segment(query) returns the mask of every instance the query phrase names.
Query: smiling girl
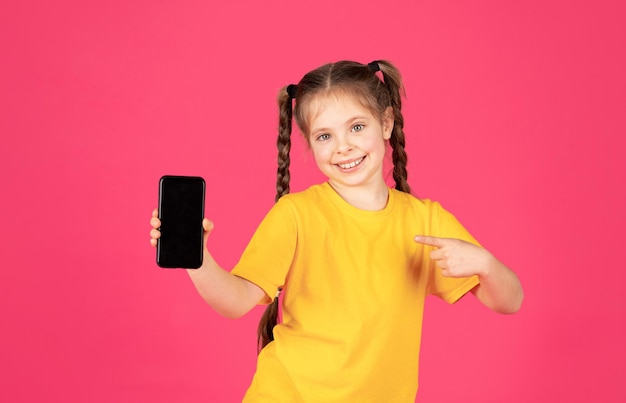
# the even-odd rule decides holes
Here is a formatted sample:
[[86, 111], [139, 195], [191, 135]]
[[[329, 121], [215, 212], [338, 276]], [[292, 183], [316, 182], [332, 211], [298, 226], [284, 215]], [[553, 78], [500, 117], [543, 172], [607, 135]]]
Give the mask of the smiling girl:
[[[218, 312], [229, 317], [240, 317], [258, 304], [269, 304], [259, 327], [259, 356], [255, 375], [243, 401], [247, 402], [414, 402], [418, 387], [418, 363], [425, 296], [434, 295], [452, 304], [471, 291], [486, 307], [501, 313], [515, 313], [520, 307], [524, 296], [517, 276], [476, 241], [457, 219], [438, 203], [412, 196], [407, 181], [404, 122], [401, 110], [402, 84], [398, 70], [386, 60], [365, 64], [343, 61], [323, 66], [306, 74], [299, 83], [284, 87], [279, 94], [279, 153], [276, 204], [261, 222], [237, 265], [230, 272], [222, 269], [205, 249], [203, 267], [188, 272], [201, 296]], [[304, 135], [318, 167], [328, 180], [301, 192], [289, 194], [289, 173], [292, 119]], [[387, 146], [392, 148], [394, 188], [389, 188], [384, 180], [383, 163]], [[156, 210], [151, 220], [153, 246], [160, 235]], [[283, 290], [281, 323], [277, 321], [279, 290]], [[213, 224], [205, 218], [205, 243]]]

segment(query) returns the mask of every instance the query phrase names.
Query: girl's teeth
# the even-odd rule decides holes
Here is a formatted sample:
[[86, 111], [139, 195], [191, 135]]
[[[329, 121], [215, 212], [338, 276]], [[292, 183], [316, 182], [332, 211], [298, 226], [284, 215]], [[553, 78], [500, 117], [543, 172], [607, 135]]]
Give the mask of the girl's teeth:
[[341, 168], [346, 169], [352, 168], [358, 165], [362, 162], [364, 158], [360, 158], [360, 159], [347, 164], [338, 164]]

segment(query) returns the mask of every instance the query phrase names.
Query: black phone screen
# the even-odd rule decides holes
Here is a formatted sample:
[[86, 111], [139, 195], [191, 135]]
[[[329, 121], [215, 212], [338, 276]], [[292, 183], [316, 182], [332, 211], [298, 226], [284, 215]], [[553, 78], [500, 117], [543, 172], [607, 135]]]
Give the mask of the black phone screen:
[[161, 222], [161, 235], [157, 243], [157, 265], [164, 268], [200, 268], [203, 258], [203, 232], [202, 221], [204, 217], [205, 189], [205, 182], [203, 178], [191, 176], [174, 176], [166, 175], [161, 178], [159, 184], [159, 218]]

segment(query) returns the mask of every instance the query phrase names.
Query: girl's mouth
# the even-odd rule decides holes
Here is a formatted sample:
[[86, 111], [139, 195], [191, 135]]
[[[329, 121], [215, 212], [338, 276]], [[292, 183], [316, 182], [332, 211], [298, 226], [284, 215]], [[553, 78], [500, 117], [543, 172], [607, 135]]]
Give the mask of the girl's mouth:
[[343, 169], [348, 169], [353, 168], [358, 165], [364, 160], [365, 156], [362, 157], [352, 162], [348, 163], [340, 164], [338, 164], [336, 165]]

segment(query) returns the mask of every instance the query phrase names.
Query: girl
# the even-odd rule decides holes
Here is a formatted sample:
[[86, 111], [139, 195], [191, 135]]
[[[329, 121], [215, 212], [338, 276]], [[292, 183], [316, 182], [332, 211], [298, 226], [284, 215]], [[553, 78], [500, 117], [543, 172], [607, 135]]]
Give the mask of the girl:
[[[414, 402], [417, 390], [417, 377], [424, 299], [431, 293], [452, 304], [470, 291], [485, 305], [496, 312], [513, 313], [520, 308], [524, 294], [516, 275], [479, 244], [458, 221], [437, 202], [412, 197], [407, 180], [405, 144], [401, 106], [402, 82], [398, 70], [386, 60], [365, 64], [343, 61], [323, 66], [305, 75], [299, 83], [280, 90], [279, 153], [276, 203], [259, 226], [236, 266], [229, 272], [222, 269], [205, 249], [203, 266], [188, 272], [201, 296], [217, 311], [227, 317], [240, 317], [258, 304], [270, 304], [259, 326], [260, 348], [257, 370], [243, 401], [248, 402]], [[329, 180], [296, 194], [289, 194], [289, 158], [292, 115], [307, 141], [319, 169]], [[392, 149], [394, 189], [389, 188], [384, 181], [383, 164], [387, 143]], [[156, 245], [160, 223], [155, 209], [152, 219], [151, 244]], [[282, 304], [282, 323], [276, 324], [278, 293], [282, 289], [284, 293]], [[204, 219], [205, 241], [214, 224]]]

